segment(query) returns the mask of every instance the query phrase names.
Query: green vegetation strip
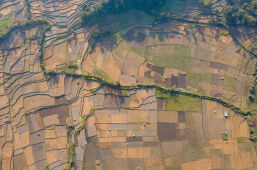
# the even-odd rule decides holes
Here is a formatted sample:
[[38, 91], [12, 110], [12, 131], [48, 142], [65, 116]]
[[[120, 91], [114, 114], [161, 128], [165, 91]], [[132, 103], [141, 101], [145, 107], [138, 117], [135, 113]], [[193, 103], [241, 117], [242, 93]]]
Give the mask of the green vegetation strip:
[[54, 72], [50, 72], [46, 73], [49, 78], [54, 76], [64, 74], [68, 76], [72, 76], [77, 78], [81, 78], [87, 80], [94, 81], [100, 83], [101, 86], [105, 86], [110, 87], [114, 89], [121, 90], [131, 90], [138, 89], [155, 88], [157, 91], [157, 97], [166, 97], [169, 95], [173, 96], [176, 95], [183, 95], [197, 98], [209, 100], [217, 102], [221, 104], [225, 107], [229, 108], [235, 112], [239, 114], [244, 116], [251, 115], [251, 112], [244, 110], [243, 110], [240, 108], [221, 99], [215, 97], [203, 95], [198, 94], [189, 92], [181, 91], [179, 91], [173, 88], [167, 89], [163, 88], [158, 85], [142, 85], [142, 84], [127, 86], [122, 86], [118, 83], [111, 83], [98, 77], [92, 75], [87, 73], [79, 74], [73, 74], [61, 72], [62, 73]]
[[[74, 144], [70, 144], [72, 145], [68, 148], [68, 163], [67, 161], [66, 165], [65, 169], [67, 170], [70, 170], [72, 167], [74, 163], [75, 159], [75, 147], [79, 146], [78, 145], [78, 141], [77, 137], [81, 130], [85, 129], [86, 120], [90, 117], [94, 115], [95, 111], [95, 108], [92, 106], [90, 110], [90, 113], [86, 115], [82, 116], [83, 122], [81, 126], [74, 132]], [[74, 131], [74, 126], [72, 126], [66, 125], [67, 137], [68, 144], [70, 141], [70, 134], [71, 136], [73, 129]], [[83, 164], [84, 166], [84, 162], [83, 160]], [[86, 137], [87, 139], [87, 134]], [[84, 155], [83, 158], [84, 160]]]
[[[41, 20], [31, 20], [30, 7], [29, 1], [26, 0], [27, 10], [27, 18], [29, 19], [23, 22], [19, 22], [13, 23], [9, 26], [7, 31], [4, 31], [2, 35], [0, 35], [0, 43], [7, 39], [10, 33], [17, 29], [28, 30], [37, 27], [41, 27], [42, 29], [40, 40], [40, 51], [39, 49], [40, 66], [43, 72], [45, 77], [48, 79], [54, 76], [62, 74], [75, 77], [93, 81], [99, 82], [100, 84], [99, 88], [96, 88], [94, 92], [95, 94], [100, 87], [105, 86], [113, 88], [119, 90], [132, 90], [137, 89], [156, 88], [156, 97], [163, 98], [171, 97], [172, 96], [181, 95], [208, 100], [217, 102], [239, 114], [245, 117], [249, 121], [248, 115], [252, 115], [252, 113], [248, 111], [242, 109], [221, 99], [214, 97], [187, 92], [182, 91], [178, 91], [173, 88], [169, 89], [165, 89], [157, 85], [141, 85], [141, 84], [130, 86], [122, 86], [118, 83], [112, 83], [92, 75], [88, 73], [84, 73], [80, 75], [75, 74], [76, 67], [71, 67], [69, 66], [65, 68], [60, 72], [47, 72], [45, 69], [43, 60], [44, 53], [45, 33], [49, 30], [51, 26], [47, 21]], [[178, 18], [163, 16], [157, 16], [155, 23], [159, 23], [168, 20], [173, 20], [190, 23], [197, 24], [204, 26], [220, 26], [228, 30], [230, 30], [226, 24], [220, 22], [212, 21], [208, 23], [203, 23], [195, 21], [191, 21], [183, 19], [183, 17], [176, 17]], [[72, 164], [74, 161], [75, 145], [69, 146], [69, 156], [70, 160], [66, 165], [66, 169], [71, 169]], [[251, 54], [256, 58], [257, 58], [255, 53], [247, 49], [232, 36], [233, 40], [243, 49]], [[96, 39], [99, 37], [109, 35], [109, 32], [105, 33], [97, 32], [92, 36]], [[257, 142], [257, 137], [250, 133], [250, 140]], [[67, 31], [66, 36], [75, 31], [72, 28]], [[76, 136], [84, 127], [83, 126], [76, 131]], [[222, 135], [222, 139], [226, 139], [226, 135]], [[77, 23], [74, 27], [79, 25], [82, 23]], [[224, 34], [228, 34], [230, 33], [225, 31]], [[238, 139], [238, 142], [241, 142], [241, 139]], [[85, 120], [89, 117], [85, 117], [84, 120]], [[69, 133], [72, 130], [68, 129]], [[47, 167], [44, 169], [48, 169], [48, 165]], [[91, 114], [88, 115], [91, 116]]]
[[[122, 86], [118, 83], [112, 83], [92, 75], [88, 73], [84, 73], [80, 75], [75, 74], [75, 67], [69, 67], [69, 66], [60, 72], [47, 72], [45, 69], [43, 59], [44, 53], [45, 33], [49, 30], [51, 26], [47, 21], [41, 20], [27, 20], [23, 22], [17, 22], [11, 25], [10, 29], [6, 32], [0, 36], [0, 42], [3, 42], [9, 35], [13, 31], [17, 29], [21, 29], [26, 30], [40, 26], [42, 29], [40, 40], [40, 51], [39, 49], [40, 66], [43, 72], [45, 77], [48, 79], [56, 75], [60, 74], [64, 74], [70, 76], [81, 78], [88, 80], [99, 82], [100, 84], [99, 88], [95, 89], [94, 94], [103, 86], [107, 86], [115, 89], [122, 90], [132, 90], [136, 89], [155, 88], [157, 92], [156, 95], [157, 97], [164, 98], [170, 95], [170, 96], [179, 95], [183, 95], [203, 99], [209, 100], [217, 102], [239, 114], [243, 116], [247, 116], [246, 119], [249, 120], [248, 115], [252, 115], [252, 113], [248, 111], [242, 109], [221, 99], [214, 97], [187, 92], [181, 91], [177, 91], [173, 88], [169, 89], [165, 89], [157, 85], [140, 85], [140, 84], [132, 86]], [[212, 21], [208, 23], [203, 23], [195, 21], [190, 21], [183, 19], [183, 17], [178, 18], [162, 16], [158, 18], [156, 23], [165, 21], [166, 20], [173, 20], [190, 23], [197, 24], [204, 26], [220, 26], [229, 30], [230, 30], [226, 24], [219, 22], [214, 22]], [[255, 53], [247, 49], [232, 36], [233, 40], [243, 49], [257, 58]], [[257, 141], [257, 136], [251, 134], [250, 140]], [[97, 33], [93, 36], [99, 37], [108, 35], [110, 34], [101, 34]], [[72, 33], [74, 29], [70, 28], [66, 33]], [[80, 25], [82, 23], [78, 23], [74, 26]], [[72, 152], [72, 147], [71, 150]]]
[[[31, 28], [40, 27], [46, 28], [46, 27], [50, 28], [50, 23], [49, 25], [48, 21], [42, 20], [29, 20], [31, 21], [26, 20], [22, 22], [17, 22], [12, 25], [9, 29], [8, 31], [3, 34], [1, 34], [0, 38], [0, 42], [2, 42], [6, 39], [8, 38], [9, 34], [15, 30], [19, 29], [24, 30], [33, 29]], [[47, 31], [43, 32], [44, 33]]]
[[83, 121], [82, 125], [74, 132], [74, 145], [77, 146], [78, 146], [78, 141], [77, 137], [81, 130], [85, 129], [86, 120], [90, 117], [93, 116], [94, 112], [95, 112], [95, 108], [93, 106], [90, 110], [90, 113], [86, 115], [85, 115], [82, 117]]
[[156, 97], [161, 98], [168, 98], [174, 96], [180, 95], [189, 96], [195, 98], [203, 99], [207, 100], [214, 101], [221, 104], [225, 107], [230, 109], [236, 113], [242, 116], [248, 121], [250, 128], [250, 140], [256, 143], [257, 139], [257, 135], [255, 135], [256, 129], [252, 126], [251, 125], [251, 118], [252, 114], [251, 112], [247, 110], [243, 110], [240, 108], [219, 98], [210, 96], [203, 95], [195, 93], [183, 91], [179, 91], [174, 88], [167, 89], [163, 88], [158, 85], [141, 85], [141, 84], [129, 86], [122, 86], [118, 83], [112, 83], [105, 80], [99, 77], [91, 75], [90, 73], [76, 74], [72, 74], [64, 72], [48, 72], [46, 74], [48, 78], [48, 79], [54, 76], [64, 74], [68, 76], [72, 76], [76, 78], [81, 78], [87, 80], [94, 81], [100, 83], [100, 86], [92, 91], [94, 95], [101, 87], [106, 86], [114, 89], [121, 90], [131, 90], [140, 89], [155, 88], [156, 90]]

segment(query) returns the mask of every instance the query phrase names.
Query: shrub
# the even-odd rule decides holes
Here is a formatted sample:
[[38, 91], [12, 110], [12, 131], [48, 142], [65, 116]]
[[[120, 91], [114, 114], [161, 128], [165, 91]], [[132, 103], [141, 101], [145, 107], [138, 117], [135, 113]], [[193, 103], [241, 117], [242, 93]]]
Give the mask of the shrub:
[[68, 162], [66, 164], [65, 170], [70, 170], [71, 168], [71, 164], [72, 163]]
[[241, 137], [237, 137], [237, 141], [238, 143], [242, 143], [243, 142], [243, 138]]
[[74, 63], [68, 64], [70, 65], [64, 66], [61, 70], [61, 72], [64, 73], [72, 75], [76, 74], [75, 73], [75, 72], [78, 68], [77, 64], [73, 62]]
[[253, 103], [255, 101], [254, 96], [251, 95], [248, 97], [250, 102]]
[[72, 146], [69, 148], [69, 153], [71, 159], [75, 154], [75, 148], [76, 147]]
[[225, 133], [224, 132], [221, 136], [223, 140], [228, 140], [228, 135]]
[[122, 96], [129, 96], [128, 92], [126, 91], [122, 91]]
[[223, 30], [220, 32], [221, 34], [226, 36], [230, 34], [229, 30], [225, 29], [226, 30]]
[[49, 170], [49, 166], [47, 166], [43, 169], [45, 170]]

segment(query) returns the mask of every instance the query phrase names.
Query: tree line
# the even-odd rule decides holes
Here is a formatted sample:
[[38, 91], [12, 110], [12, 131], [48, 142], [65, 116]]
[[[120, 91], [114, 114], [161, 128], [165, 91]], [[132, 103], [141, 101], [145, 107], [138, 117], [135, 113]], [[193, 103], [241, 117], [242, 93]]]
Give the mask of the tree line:
[[85, 5], [84, 5], [82, 9], [83, 13], [82, 18], [82, 24], [85, 24], [91, 21], [96, 21], [105, 16], [109, 14], [115, 14], [121, 12], [123, 12], [130, 9], [134, 9], [143, 11], [150, 14], [156, 14], [160, 8], [162, 6], [165, 4], [165, 0], [102, 0], [97, 4], [89, 6]]
[[257, 25], [257, 0], [240, 0], [236, 1], [232, 0], [228, 0], [228, 4], [224, 9], [224, 13], [228, 22], [232, 24], [239, 24], [255, 26]]
[[257, 0], [226, 0], [226, 4], [222, 11], [213, 11], [213, 8], [217, 2], [216, 1], [208, 0], [198, 0], [203, 6], [202, 11], [206, 12], [208, 14], [212, 13], [213, 14], [217, 13], [219, 17], [225, 17], [226, 21], [228, 25], [239, 25], [256, 26], [257, 24]]

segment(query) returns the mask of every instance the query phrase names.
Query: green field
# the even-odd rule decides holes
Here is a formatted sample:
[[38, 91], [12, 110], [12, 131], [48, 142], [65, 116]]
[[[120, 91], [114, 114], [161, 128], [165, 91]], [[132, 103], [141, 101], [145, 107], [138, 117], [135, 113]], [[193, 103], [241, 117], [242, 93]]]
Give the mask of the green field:
[[174, 45], [173, 48], [173, 55], [177, 57], [188, 57], [190, 54], [190, 49], [188, 47], [179, 45]]
[[189, 57], [190, 55], [190, 48], [186, 46], [178, 45], [159, 45], [159, 46], [155, 48], [156, 47], [147, 47], [145, 52], [146, 58], [149, 58], [149, 56], [156, 56], [167, 55], [171, 55], [177, 57]]
[[229, 91], [236, 92], [237, 92], [236, 81], [236, 79], [232, 77], [225, 75], [224, 80], [224, 85], [225, 83], [224, 88], [224, 89]]
[[186, 78], [192, 81], [199, 82], [203, 82], [210, 83], [212, 78], [212, 74], [210, 73], [195, 73], [189, 72], [186, 74]]
[[188, 47], [179, 45], [165, 45], [161, 46], [158, 46], [158, 48], [147, 48], [145, 52], [145, 57], [146, 59], [151, 61], [152, 60], [156, 66], [167, 67], [178, 68], [176, 69], [184, 70], [190, 62], [191, 61], [190, 54], [190, 50]]
[[131, 48], [131, 52], [132, 51], [137, 54], [143, 57], [144, 55], [144, 53], [145, 49], [143, 48], [138, 47], [134, 46]]
[[179, 57], [167, 55], [163, 55], [165, 56], [156, 56], [153, 58], [153, 62], [154, 62], [156, 66], [166, 67], [170, 67], [182, 70], [185, 70], [186, 66], [188, 65], [191, 60], [189, 57]]
[[94, 73], [95, 75], [100, 77], [107, 81], [112, 82], [110, 83], [115, 83], [115, 82], [107, 73], [102, 70], [98, 69], [99, 70], [95, 70]]
[[201, 99], [182, 95], [178, 95], [177, 97], [172, 97], [167, 99], [166, 98], [164, 103], [165, 109], [169, 110], [180, 111], [197, 112], [201, 112], [202, 110], [202, 104]]
[[169, 98], [172, 96], [168, 93], [163, 92], [160, 90], [156, 89], [155, 92], [157, 98]]

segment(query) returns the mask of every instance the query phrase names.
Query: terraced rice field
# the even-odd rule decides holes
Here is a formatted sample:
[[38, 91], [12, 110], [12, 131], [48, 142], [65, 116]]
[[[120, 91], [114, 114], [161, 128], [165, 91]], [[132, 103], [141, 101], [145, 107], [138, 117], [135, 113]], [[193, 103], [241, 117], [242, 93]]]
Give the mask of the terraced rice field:
[[[97, 25], [81, 25], [81, 12], [83, 5], [92, 6], [100, 1], [74, 0], [67, 1], [45, 0], [2, 0], [0, 4], [0, 159], [0, 170], [19, 169], [51, 169], [121, 170], [143, 169], [148, 170], [175, 170], [248, 169], [256, 169], [256, 144], [249, 140], [254, 135], [252, 130], [256, 125], [253, 115], [247, 114], [243, 117], [238, 114], [240, 110], [253, 110], [249, 104], [249, 91], [256, 77], [255, 70], [256, 58], [246, 50], [253, 47], [256, 33], [253, 29], [238, 28], [227, 34], [225, 28], [208, 25], [209, 17], [199, 15], [201, 4], [192, 0], [174, 1], [165, 6], [162, 11], [173, 11], [172, 17], [184, 14], [189, 16], [186, 21], [174, 19], [158, 23], [155, 18], [141, 11], [132, 10], [124, 11], [118, 16], [110, 15]], [[161, 88], [183, 93], [174, 95], [160, 91]], [[225, 7], [224, 1], [216, 3], [217, 11]], [[227, 103], [234, 104], [234, 110], [223, 106]], [[159, 88], [148, 87], [144, 85], [153, 85]], [[219, 103], [209, 99], [218, 99]], [[228, 118], [223, 115], [228, 112]]]

